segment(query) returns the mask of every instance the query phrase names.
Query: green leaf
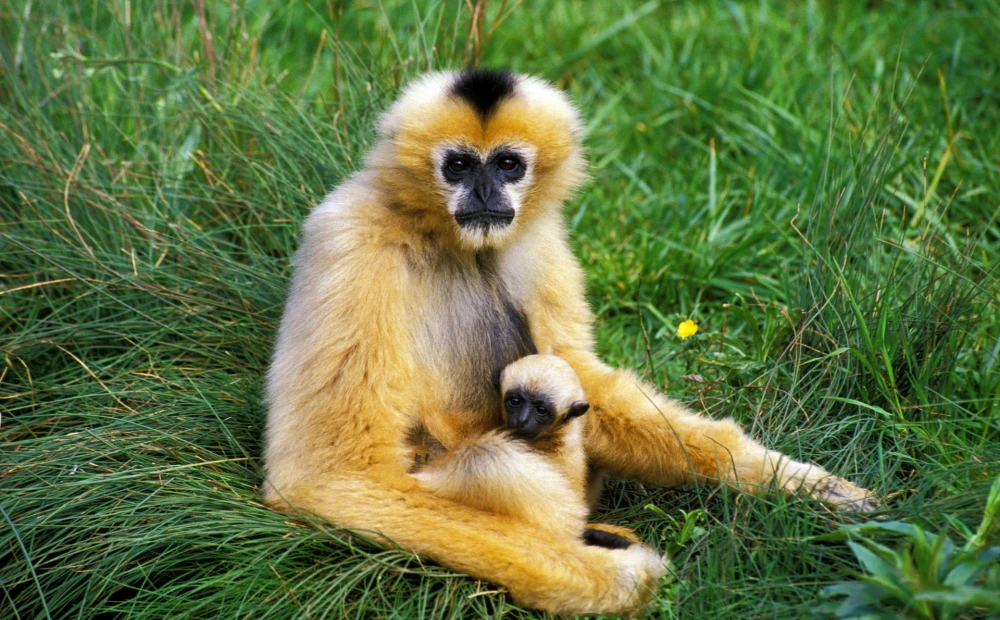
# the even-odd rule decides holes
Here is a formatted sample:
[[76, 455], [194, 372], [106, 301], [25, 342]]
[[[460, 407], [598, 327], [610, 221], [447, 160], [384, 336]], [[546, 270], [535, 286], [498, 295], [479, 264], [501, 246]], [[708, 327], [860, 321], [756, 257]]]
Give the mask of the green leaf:
[[1000, 594], [980, 588], [965, 586], [961, 586], [948, 589], [925, 590], [914, 593], [914, 599], [928, 602], [957, 605], [964, 608], [983, 607], [995, 612], [1000, 612]]
[[[864, 568], [874, 576], [886, 579], [890, 579], [897, 573], [897, 566], [872, 551], [867, 547], [861, 544], [851, 541], [848, 544]], [[865, 541], [870, 545], [876, 545], [870, 541]]]
[[942, 582], [945, 586], [955, 587], [972, 585], [976, 578], [980, 575], [983, 570], [991, 565], [991, 561], [986, 561], [969, 559], [958, 563], [952, 570], [947, 573]]
[[874, 612], [879, 604], [893, 595], [880, 587], [854, 582], [847, 582], [826, 587], [821, 594], [826, 598], [832, 598], [842, 596], [846, 597], [836, 608], [835, 614], [842, 618], [851, 618], [856, 617], [860, 614]]
[[844, 529], [851, 533], [867, 535], [883, 532], [898, 534], [903, 534], [909, 537], [914, 538], [920, 535], [922, 530], [918, 527], [908, 523], [895, 521], [881, 522], [873, 521], [845, 527]]

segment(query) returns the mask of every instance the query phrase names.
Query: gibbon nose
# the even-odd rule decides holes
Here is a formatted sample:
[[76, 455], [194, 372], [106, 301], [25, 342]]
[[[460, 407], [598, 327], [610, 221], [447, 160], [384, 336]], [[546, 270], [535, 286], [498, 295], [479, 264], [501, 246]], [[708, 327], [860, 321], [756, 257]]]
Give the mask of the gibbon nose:
[[515, 420], [515, 434], [519, 437], [527, 439], [531, 439], [538, 435], [540, 430], [536, 421], [529, 411], [523, 409], [517, 416]]
[[495, 192], [489, 180], [483, 180], [476, 184], [474, 191], [474, 195], [480, 200], [483, 205], [488, 207], [488, 202]]

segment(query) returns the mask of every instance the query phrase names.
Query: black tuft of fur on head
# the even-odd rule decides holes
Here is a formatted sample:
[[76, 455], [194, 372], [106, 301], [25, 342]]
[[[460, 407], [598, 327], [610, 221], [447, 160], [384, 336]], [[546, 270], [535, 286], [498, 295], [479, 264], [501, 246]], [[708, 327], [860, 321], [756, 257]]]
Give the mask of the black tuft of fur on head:
[[507, 71], [488, 69], [468, 69], [461, 72], [452, 90], [453, 94], [469, 103], [484, 121], [494, 112], [498, 104], [503, 100], [513, 95], [516, 80], [515, 75]]

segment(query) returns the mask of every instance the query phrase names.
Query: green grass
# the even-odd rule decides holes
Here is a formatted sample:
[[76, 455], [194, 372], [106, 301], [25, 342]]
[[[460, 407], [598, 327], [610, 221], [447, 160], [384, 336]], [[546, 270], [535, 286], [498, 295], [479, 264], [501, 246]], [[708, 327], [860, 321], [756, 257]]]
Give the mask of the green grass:
[[[406, 80], [425, 70], [475, 62], [540, 74], [567, 89], [585, 115], [592, 178], [565, 209], [586, 272], [601, 354], [610, 362], [637, 369], [675, 396], [714, 416], [733, 415], [769, 445], [847, 476], [887, 498], [878, 517], [964, 538], [982, 521], [987, 493], [1000, 468], [1000, 2], [693, 2], [607, 3], [538, 1], [519, 5], [492, 31], [501, 2], [491, 2], [481, 34], [474, 35], [465, 3], [252, 1], [203, 4], [114, 0], [0, 1], [0, 618], [71, 618], [105, 614], [151, 617], [533, 617], [491, 586], [345, 536], [332, 525], [273, 514], [258, 501], [262, 379], [279, 319], [300, 224], [312, 205], [362, 162], [378, 114]], [[862, 519], [775, 495], [752, 497], [710, 488], [661, 490], [615, 481], [595, 518], [629, 525], [673, 556], [675, 575], [656, 602], [655, 617], [804, 617], [819, 609], [825, 589], [863, 573], [853, 551], [835, 532]], [[680, 342], [675, 325], [691, 317], [701, 326], [699, 335]], [[980, 542], [994, 546], [1000, 538], [994, 521]], [[985, 608], [967, 607], [961, 617], [986, 617]]]

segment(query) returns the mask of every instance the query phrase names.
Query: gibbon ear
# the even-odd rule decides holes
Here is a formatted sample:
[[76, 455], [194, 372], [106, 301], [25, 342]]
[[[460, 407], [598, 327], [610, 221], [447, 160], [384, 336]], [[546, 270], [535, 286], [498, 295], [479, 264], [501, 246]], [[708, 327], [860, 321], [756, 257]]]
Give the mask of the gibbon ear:
[[576, 417], [581, 416], [589, 410], [590, 406], [588, 402], [583, 400], [577, 400], [570, 405], [566, 418], [567, 420]]

